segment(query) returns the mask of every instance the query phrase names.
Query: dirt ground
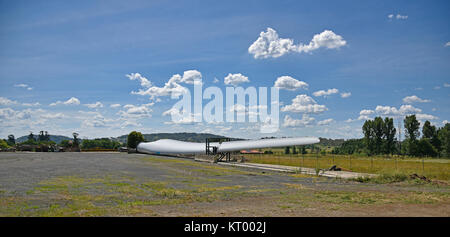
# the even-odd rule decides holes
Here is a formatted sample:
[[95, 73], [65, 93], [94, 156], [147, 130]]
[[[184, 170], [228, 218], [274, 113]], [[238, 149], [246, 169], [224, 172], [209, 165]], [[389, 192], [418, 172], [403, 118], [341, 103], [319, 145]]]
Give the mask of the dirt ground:
[[201, 163], [186, 159], [153, 156], [141, 154], [111, 153], [18, 153], [0, 153], [0, 216], [446, 216], [450, 216], [450, 190], [448, 185], [442, 185], [407, 182], [391, 184], [361, 183], [337, 179], [302, 175], [274, 173]]

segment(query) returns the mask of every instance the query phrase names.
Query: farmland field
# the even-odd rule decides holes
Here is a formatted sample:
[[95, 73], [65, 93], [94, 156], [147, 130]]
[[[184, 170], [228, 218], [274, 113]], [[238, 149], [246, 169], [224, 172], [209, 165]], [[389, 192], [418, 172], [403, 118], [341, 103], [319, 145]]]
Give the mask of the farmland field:
[[346, 170], [350, 170], [355, 172], [380, 174], [387, 173], [419, 174], [433, 179], [446, 180], [450, 180], [450, 159], [422, 158], [387, 157], [374, 157], [346, 155], [336, 155], [328, 154], [324, 155], [320, 154], [284, 154], [280, 152], [276, 152], [276, 154], [247, 154], [243, 156], [250, 162], [269, 164], [275, 164], [302, 167], [316, 168], [323, 169], [327, 169], [334, 165], [342, 168]]

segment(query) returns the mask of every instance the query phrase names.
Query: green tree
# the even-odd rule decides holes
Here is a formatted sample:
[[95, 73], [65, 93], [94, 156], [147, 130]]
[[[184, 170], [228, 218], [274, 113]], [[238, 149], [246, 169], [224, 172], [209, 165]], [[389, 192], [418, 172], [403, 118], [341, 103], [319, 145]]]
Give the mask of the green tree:
[[436, 132], [436, 127], [431, 125], [431, 123], [427, 120], [424, 124], [422, 130], [423, 138], [426, 138], [431, 139], [433, 137]]
[[409, 115], [411, 116], [406, 116], [404, 120], [405, 133], [407, 142], [407, 154], [410, 155], [414, 156], [418, 156], [420, 152], [419, 145], [417, 139], [420, 135], [419, 128], [421, 123], [417, 120], [415, 115]]
[[301, 146], [301, 154], [307, 154], [307, 151], [305, 146]]
[[422, 137], [428, 139], [431, 144], [435, 149], [436, 150], [438, 155], [439, 155], [442, 149], [441, 148], [441, 142], [438, 135], [438, 131], [441, 129], [436, 129], [436, 126], [432, 125], [431, 124], [429, 121], [426, 121], [423, 126], [422, 131]]
[[137, 146], [139, 143], [144, 141], [144, 137], [140, 132], [132, 131], [128, 136], [127, 142], [127, 146], [130, 148], [137, 148]]
[[45, 131], [44, 137], [45, 141], [50, 141], [50, 136], [48, 132], [49, 131]]
[[364, 136], [364, 141], [366, 145], [368, 151], [368, 155], [371, 155], [375, 153], [375, 141], [374, 137], [375, 137], [374, 133], [373, 122], [372, 120], [366, 120], [364, 123], [362, 128]]
[[79, 145], [79, 140], [78, 138], [79, 134], [75, 132], [71, 135], [73, 135], [73, 147], [78, 147]]
[[45, 141], [45, 138], [44, 131], [40, 131], [38, 137], [38, 141]]
[[350, 139], [341, 144], [339, 147], [335, 147], [332, 152], [333, 154], [337, 154], [348, 155], [356, 153], [363, 153], [366, 147], [366, 144], [364, 138], [360, 139]]
[[62, 147], [67, 148], [72, 146], [70, 145], [72, 145], [70, 140], [62, 140], [59, 145]]
[[375, 145], [375, 153], [377, 154], [381, 154], [382, 152], [383, 141], [384, 129], [384, 122], [382, 118], [380, 117], [376, 117], [373, 122], [373, 130]]
[[417, 120], [415, 115], [409, 115], [411, 116], [406, 116], [404, 120], [404, 125], [406, 132], [406, 137], [412, 140], [418, 140], [416, 139], [420, 136], [420, 132], [419, 130], [420, 126], [420, 122]]
[[442, 149], [443, 149], [442, 144], [442, 143], [441, 139], [439, 135], [444, 127], [436, 129], [436, 133], [434, 135], [431, 139], [431, 142], [434, 147], [435, 147], [438, 152], [438, 155], [441, 155]]
[[418, 155], [423, 156], [428, 156], [435, 157], [438, 155], [438, 151], [437, 150], [431, 143], [429, 138], [422, 138], [418, 143]]
[[292, 154], [298, 154], [298, 153], [295, 146], [293, 146], [292, 149]]
[[31, 131], [30, 134], [28, 136], [28, 141], [32, 141], [35, 142], [36, 141], [34, 137], [34, 135]]
[[95, 139], [91, 139], [93, 140], [85, 139], [83, 140], [81, 145], [83, 149], [91, 149], [95, 148], [106, 149], [115, 149], [119, 148], [121, 144], [119, 141], [115, 141], [109, 138], [99, 138]]
[[442, 128], [436, 129], [436, 126], [432, 125], [431, 125], [430, 121], [427, 120], [423, 125], [422, 132], [422, 138], [430, 139], [428, 140], [435, 149], [437, 153], [439, 156], [442, 150], [441, 144], [442, 145], [441, 141], [439, 138], [439, 131]]
[[290, 148], [289, 147], [285, 147], [285, 154], [290, 154]]
[[386, 117], [384, 121], [383, 134], [384, 134], [385, 144], [385, 153], [388, 154], [393, 154], [395, 150], [395, 138], [396, 130], [394, 126], [393, 119], [391, 118]]
[[15, 138], [13, 134], [9, 134], [11, 135], [8, 135], [8, 139], [7, 142], [9, 146], [14, 146], [16, 142], [15, 143]]
[[441, 148], [444, 156], [449, 157], [450, 157], [450, 123], [446, 123], [439, 131], [438, 136], [441, 144]]
[[0, 139], [0, 149], [5, 149], [9, 148], [9, 146], [6, 140], [2, 139]]

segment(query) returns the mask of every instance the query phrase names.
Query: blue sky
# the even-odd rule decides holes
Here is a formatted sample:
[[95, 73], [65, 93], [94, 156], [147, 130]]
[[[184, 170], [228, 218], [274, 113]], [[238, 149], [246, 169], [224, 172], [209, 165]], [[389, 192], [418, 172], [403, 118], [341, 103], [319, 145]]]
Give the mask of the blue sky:
[[[409, 113], [417, 113], [423, 122], [428, 118], [434, 125], [441, 126], [450, 119], [450, 32], [448, 28], [450, 4], [446, 1], [225, 1], [218, 2], [200, 1], [0, 1], [0, 138], [12, 134], [20, 136], [46, 129], [52, 134], [70, 135], [75, 130], [83, 137], [117, 136], [136, 130], [147, 133], [158, 132], [207, 132], [238, 137], [253, 138], [264, 136], [316, 136], [336, 138], [362, 137], [361, 128], [364, 119], [379, 115], [400, 118]], [[292, 100], [299, 95], [305, 95], [313, 99], [317, 105], [324, 105], [327, 109], [316, 113], [287, 111], [280, 112], [281, 130], [273, 134], [261, 134], [253, 123], [193, 124], [169, 124], [170, 117], [161, 115], [177, 101], [161, 95], [158, 100], [131, 93], [143, 88], [137, 80], [130, 80], [126, 75], [138, 73], [156, 87], [162, 87], [173, 76], [193, 69], [201, 74], [204, 86], [217, 86], [225, 90], [224, 78], [229, 74], [242, 74], [250, 81], [239, 86], [271, 87], [279, 77], [286, 76], [308, 84], [307, 88], [280, 89], [281, 107], [292, 104]], [[280, 39], [292, 40], [292, 47], [280, 55], [255, 58], [255, 52], [248, 49], [269, 28], [273, 29]], [[333, 41], [323, 43], [307, 52], [299, 49], [311, 42], [316, 34], [319, 38], [327, 30], [332, 31]], [[315, 91], [336, 89], [326, 96], [314, 96]], [[351, 93], [345, 99], [341, 93]], [[191, 89], [191, 85], [181, 84]]]

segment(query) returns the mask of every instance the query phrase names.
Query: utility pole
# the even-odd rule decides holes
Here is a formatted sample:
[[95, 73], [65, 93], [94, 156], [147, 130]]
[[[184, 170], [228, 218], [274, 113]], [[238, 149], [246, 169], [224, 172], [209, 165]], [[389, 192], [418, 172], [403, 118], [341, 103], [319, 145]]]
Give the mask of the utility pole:
[[401, 154], [401, 130], [402, 132], [401, 123], [401, 119], [399, 119], [398, 122], [398, 136], [399, 150], [399, 154]]

